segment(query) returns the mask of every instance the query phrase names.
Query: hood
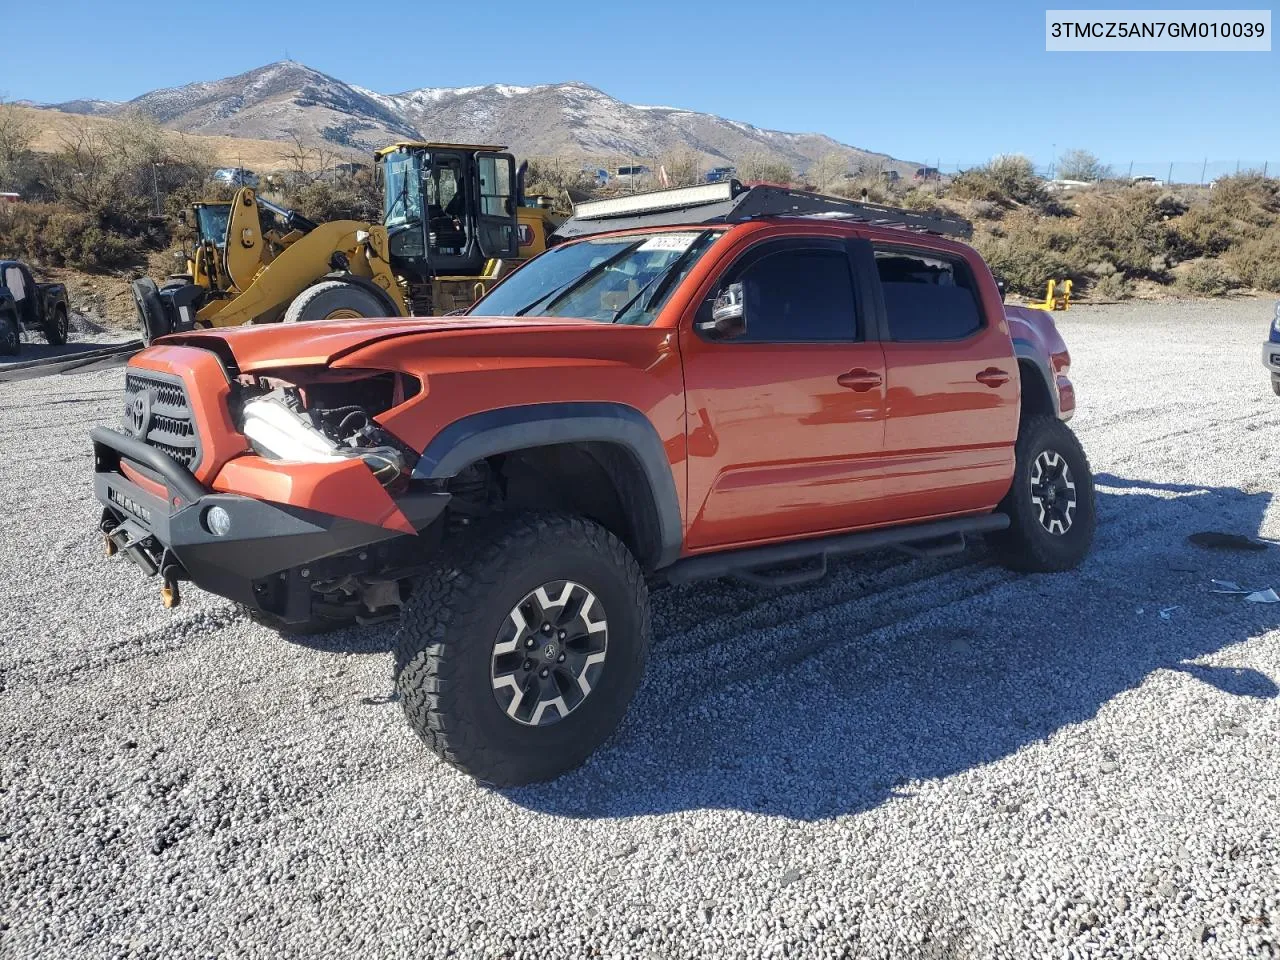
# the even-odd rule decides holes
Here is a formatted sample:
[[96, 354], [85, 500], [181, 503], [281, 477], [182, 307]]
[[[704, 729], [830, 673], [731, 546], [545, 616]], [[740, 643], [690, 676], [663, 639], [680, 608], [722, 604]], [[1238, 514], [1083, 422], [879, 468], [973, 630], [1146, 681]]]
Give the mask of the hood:
[[186, 332], [158, 338], [157, 344], [193, 346], [212, 350], [222, 355], [229, 351], [241, 373], [285, 367], [327, 365], [353, 351], [390, 339], [474, 333], [489, 330], [517, 331], [553, 327], [598, 327], [595, 322], [571, 318], [543, 317], [454, 317], [450, 318], [410, 318], [379, 320], [356, 319], [306, 322], [298, 324], [278, 323]]

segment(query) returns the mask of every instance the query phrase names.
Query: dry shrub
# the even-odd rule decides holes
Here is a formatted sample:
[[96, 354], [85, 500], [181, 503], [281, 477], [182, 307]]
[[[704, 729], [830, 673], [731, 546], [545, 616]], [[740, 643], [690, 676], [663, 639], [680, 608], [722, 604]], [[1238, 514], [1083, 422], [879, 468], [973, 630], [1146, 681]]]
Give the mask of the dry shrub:
[[1161, 260], [1170, 246], [1167, 226], [1159, 205], [1159, 195], [1151, 189], [1125, 189], [1113, 193], [1084, 195], [1079, 199], [1076, 210], [1079, 225], [1076, 255], [1086, 263], [1107, 261], [1128, 277], [1160, 275], [1164, 265]]
[[336, 220], [352, 220], [378, 223], [382, 218], [380, 189], [370, 171], [359, 171], [352, 175], [317, 180], [283, 191], [282, 196], [285, 205], [318, 223]]
[[1118, 301], [1130, 298], [1134, 292], [1131, 282], [1121, 273], [1113, 271], [1101, 275], [1090, 284], [1088, 290], [1090, 298], [1102, 301]]
[[0, 247], [15, 256], [43, 266], [67, 266], [88, 271], [116, 270], [135, 266], [141, 262], [142, 249], [136, 241], [113, 231], [96, 216], [58, 204], [44, 203], [13, 204], [0, 211]]
[[1199, 296], [1215, 297], [1225, 295], [1239, 285], [1236, 279], [1215, 260], [1203, 260], [1193, 264], [1177, 278], [1177, 284], [1183, 291]]
[[1038, 217], [1024, 211], [1011, 214], [999, 223], [975, 234], [973, 244], [986, 260], [994, 274], [1004, 280], [1009, 291], [1028, 296], [1043, 296], [1048, 279], [1072, 279], [1077, 282], [1087, 276], [1086, 261], [1079, 259], [1075, 244], [1074, 232], [1069, 221], [1056, 218]]
[[1245, 285], [1270, 292], [1280, 292], [1280, 225], [1264, 232], [1253, 238], [1235, 245], [1224, 255], [1223, 260]]
[[950, 195], [958, 199], [990, 202], [1006, 206], [1042, 205], [1046, 198], [1043, 180], [1035, 173], [1033, 164], [1028, 158], [1018, 155], [1002, 155], [994, 158], [987, 164], [961, 173], [951, 184]]

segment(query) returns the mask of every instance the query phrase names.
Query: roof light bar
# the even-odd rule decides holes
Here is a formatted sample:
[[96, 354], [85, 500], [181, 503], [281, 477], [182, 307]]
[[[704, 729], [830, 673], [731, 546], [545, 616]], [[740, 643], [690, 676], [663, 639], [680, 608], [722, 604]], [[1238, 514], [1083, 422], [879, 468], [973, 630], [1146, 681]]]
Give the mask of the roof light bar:
[[672, 189], [579, 203], [574, 206], [574, 218], [590, 220], [688, 208], [727, 201], [734, 198], [736, 185], [732, 180], [717, 183]]

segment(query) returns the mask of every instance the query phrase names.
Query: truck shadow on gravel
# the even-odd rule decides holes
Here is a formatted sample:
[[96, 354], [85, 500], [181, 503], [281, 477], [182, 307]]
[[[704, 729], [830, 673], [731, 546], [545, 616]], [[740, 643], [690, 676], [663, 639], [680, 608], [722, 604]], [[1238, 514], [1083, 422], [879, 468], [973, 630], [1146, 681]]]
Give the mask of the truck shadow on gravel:
[[[798, 590], [765, 593], [727, 581], [669, 589], [654, 595], [654, 640], [647, 677], [620, 732], [581, 769], [549, 784], [505, 792], [514, 803], [562, 816], [604, 818], [718, 807], [805, 820], [851, 815], [912, 791], [912, 782], [945, 777], [998, 761], [1108, 709], [1136, 709], [1110, 702], [1158, 671], [1174, 671], [1173, 682], [1201, 686], [1181, 703], [1202, 712], [1206, 730], [1227, 713], [1238, 724], [1258, 702], [1277, 697], [1276, 679], [1246, 665], [1247, 653], [1221, 651], [1280, 626], [1280, 604], [1258, 604], [1211, 593], [1211, 577], [1253, 588], [1280, 587], [1280, 546], [1259, 553], [1211, 550], [1188, 544], [1186, 535], [1203, 529], [1257, 534], [1271, 493], [1154, 483], [1105, 475], [1098, 476], [1099, 532], [1092, 555], [1078, 571], [1023, 577], [995, 566], [980, 546], [965, 557], [914, 563], [887, 556], [836, 564], [826, 581]], [[1081, 754], [1076, 775], [1123, 776], [1126, 755], [1158, 753], [1160, 717], [1148, 708], [1142, 723], [1109, 755]], [[1018, 803], [1017, 786], [974, 802]], [[1240, 736], [1240, 728], [1205, 736]]]

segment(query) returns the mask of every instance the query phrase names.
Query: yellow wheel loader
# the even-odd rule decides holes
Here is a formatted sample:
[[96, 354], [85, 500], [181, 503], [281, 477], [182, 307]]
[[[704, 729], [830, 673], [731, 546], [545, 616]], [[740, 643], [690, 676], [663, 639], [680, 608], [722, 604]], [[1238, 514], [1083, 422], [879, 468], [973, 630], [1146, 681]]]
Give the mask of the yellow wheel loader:
[[377, 171], [383, 187], [383, 221], [380, 225], [346, 220], [317, 224], [260, 196], [243, 186], [229, 203], [200, 203], [193, 207], [196, 242], [187, 257], [187, 273], [170, 277], [161, 287], [147, 277], [131, 285], [145, 342], [174, 331], [242, 324], [361, 317], [439, 315], [470, 306], [495, 282], [524, 260], [545, 250], [558, 220], [546, 205], [526, 205], [522, 190], [523, 168], [517, 173], [512, 155], [495, 146], [459, 145], [405, 141], [376, 151]]

